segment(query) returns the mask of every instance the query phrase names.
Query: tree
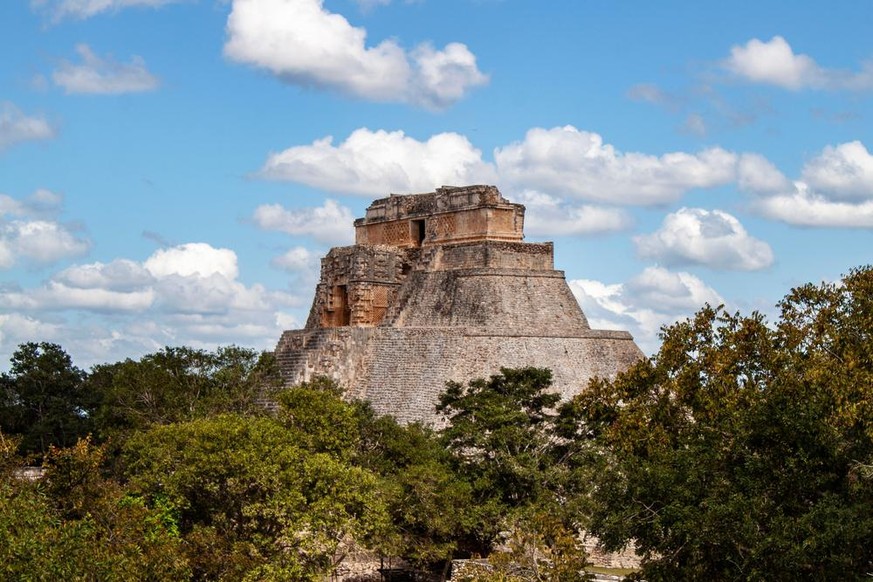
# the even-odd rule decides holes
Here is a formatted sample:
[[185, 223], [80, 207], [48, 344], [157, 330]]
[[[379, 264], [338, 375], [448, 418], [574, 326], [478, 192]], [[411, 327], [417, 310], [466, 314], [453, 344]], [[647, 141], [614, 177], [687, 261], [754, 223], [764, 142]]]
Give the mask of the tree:
[[392, 529], [380, 543], [379, 550], [386, 556], [398, 556], [418, 570], [447, 574], [452, 558], [459, 552], [459, 545], [474, 529], [476, 525], [471, 486], [455, 470], [450, 453], [443, 447], [436, 433], [430, 428], [417, 423], [402, 426], [390, 417], [375, 417], [368, 408], [362, 418], [358, 463], [380, 475], [382, 479], [381, 485], [392, 522]]
[[235, 346], [220, 347], [213, 352], [185, 347], [168, 347], [140, 359], [100, 365], [93, 369], [88, 382], [88, 390], [101, 396], [101, 403], [96, 413], [96, 429], [101, 438], [146, 428], [153, 424], [167, 424], [225, 413], [251, 414], [264, 412], [259, 400], [272, 398], [282, 384], [273, 355]]
[[2, 392], [0, 399], [0, 430], [10, 434], [22, 434], [21, 449], [23, 453], [46, 453], [52, 445], [64, 447], [73, 445], [91, 430], [91, 417], [96, 404], [84, 388], [85, 373], [73, 365], [70, 357], [59, 345], [45, 342], [39, 343], [30, 342], [20, 345], [11, 358], [10, 372], [0, 377]]
[[343, 390], [336, 382], [325, 377], [318, 377], [310, 381], [285, 389], [276, 396], [279, 404], [278, 418], [293, 435], [298, 446], [314, 453], [327, 453], [347, 461], [352, 460], [357, 454], [362, 432], [362, 425], [366, 420], [366, 405], [359, 402], [347, 402], [342, 399]]
[[[564, 443], [556, 436], [558, 416], [554, 408], [560, 400], [560, 395], [551, 391], [551, 373], [548, 369], [530, 368], [512, 369], [505, 368], [489, 379], [475, 379], [466, 385], [450, 382], [439, 400], [437, 410], [445, 416], [448, 424], [441, 434], [442, 443], [453, 455], [457, 474], [469, 483], [476, 525], [461, 546], [472, 554], [488, 555], [498, 540], [498, 534], [521, 524], [534, 522], [532, 516], [548, 514], [559, 520], [566, 531], [576, 531], [575, 516], [568, 512], [568, 475]], [[579, 547], [577, 557], [584, 564], [584, 551]]]
[[12, 456], [16, 446], [7, 437], [0, 436], [0, 579], [7, 580], [179, 580], [188, 578], [189, 570], [181, 551], [181, 543], [171, 515], [161, 509], [148, 509], [139, 499], [128, 496], [121, 486], [102, 477], [103, 449], [81, 439], [74, 447], [64, 449], [50, 448], [44, 465], [45, 475], [38, 483], [21, 477], [16, 473], [22, 458]]
[[600, 379], [561, 409], [563, 434], [572, 436], [590, 465], [580, 469], [592, 483], [590, 496], [591, 528], [608, 549], [618, 549], [633, 539], [644, 558], [641, 576], [648, 580], [778, 580], [823, 579], [837, 575], [843, 579], [865, 579], [873, 567], [873, 512], [873, 343], [873, 268], [855, 269], [838, 284], [807, 285], [794, 290], [780, 303], [781, 319], [772, 327], [758, 314], [744, 317], [706, 306], [693, 318], [664, 329], [662, 349], [651, 360], [643, 361], [612, 381]]
[[581, 539], [576, 530], [568, 527], [566, 523], [554, 514], [539, 510], [534, 510], [514, 520], [510, 528], [508, 539], [504, 541], [505, 551], [492, 553], [487, 562], [469, 561], [457, 578], [463, 582], [580, 582], [594, 578], [584, 570], [588, 564]]
[[316, 580], [334, 570], [352, 544], [364, 544], [387, 526], [387, 517], [374, 474], [327, 453], [312, 453], [298, 446], [293, 433], [274, 418], [226, 415], [157, 427], [130, 437], [124, 448], [124, 464], [134, 492], [138, 492], [149, 506], [162, 499], [179, 511], [179, 525], [195, 579], [277, 579]]
[[494, 375], [488, 380], [478, 379], [470, 381], [467, 386], [454, 382], [449, 382], [445, 391], [440, 395], [437, 410], [445, 416], [449, 424], [442, 432], [443, 443], [453, 453], [465, 472], [470, 475], [478, 493], [496, 500], [511, 507], [519, 507], [538, 498], [548, 486], [549, 455], [553, 442], [551, 431], [555, 414], [552, 409], [560, 399], [560, 394], [546, 391], [551, 387], [551, 370], [532, 368], [513, 369], [503, 368], [500, 374]]

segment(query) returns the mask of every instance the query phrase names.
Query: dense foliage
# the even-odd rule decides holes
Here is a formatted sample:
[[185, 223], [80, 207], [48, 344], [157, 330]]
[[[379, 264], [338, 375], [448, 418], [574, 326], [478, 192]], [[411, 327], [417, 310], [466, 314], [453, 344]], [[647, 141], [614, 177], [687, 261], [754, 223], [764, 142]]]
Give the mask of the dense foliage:
[[807, 285], [794, 290], [781, 302], [781, 319], [769, 327], [760, 315], [745, 317], [706, 307], [690, 320], [665, 329], [661, 351], [649, 361], [644, 360], [614, 381], [599, 380], [561, 410], [578, 446], [589, 452], [587, 474], [592, 482], [591, 527], [609, 548], [618, 548], [633, 540], [646, 559], [641, 575], [648, 580], [737, 580], [862, 579], [873, 570], [873, 329], [873, 269], [856, 270], [836, 284]]
[[21, 344], [11, 359], [10, 371], [0, 376], [0, 427], [5, 433], [21, 435], [21, 448], [23, 452], [45, 454], [51, 445], [68, 446], [74, 445], [78, 439], [87, 435], [94, 428], [89, 419], [96, 406], [93, 396], [84, 388], [86, 373], [74, 366], [68, 354], [56, 343], [32, 343]]
[[[23, 343], [0, 384], [0, 580], [324, 580], [351, 554], [364, 549], [391, 568], [401, 561], [425, 579], [445, 577], [452, 558], [488, 557], [487, 563], [474, 562], [461, 579], [473, 582], [533, 580], [571, 582], [587, 578], [580, 529], [592, 530], [610, 550], [634, 542], [645, 561], [637, 576], [650, 580], [751, 580], [862, 579], [873, 570], [873, 338], [873, 268], [855, 270], [838, 283], [796, 288], [780, 303], [781, 318], [770, 325], [758, 313], [745, 317], [707, 306], [690, 319], [664, 329], [661, 351], [613, 379], [597, 379], [575, 398], [563, 404], [551, 390], [551, 372], [538, 368], [505, 369], [490, 378], [448, 384], [437, 405], [445, 424], [441, 430], [376, 416], [366, 403], [344, 400], [341, 388], [325, 378], [283, 389], [271, 356], [235, 347], [209, 351], [170, 347], [142, 358], [98, 366], [87, 373], [77, 368], [59, 345]], [[27, 480], [21, 468], [33, 462], [43, 465], [41, 479]], [[258, 403], [264, 397], [279, 404], [271, 414]]]

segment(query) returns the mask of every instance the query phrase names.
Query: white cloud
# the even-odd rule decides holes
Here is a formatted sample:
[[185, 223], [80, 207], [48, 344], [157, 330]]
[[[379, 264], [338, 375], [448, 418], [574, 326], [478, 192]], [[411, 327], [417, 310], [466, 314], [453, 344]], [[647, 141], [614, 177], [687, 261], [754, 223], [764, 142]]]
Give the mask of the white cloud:
[[474, 87], [487, 83], [488, 79], [477, 67], [475, 57], [464, 44], [450, 43], [440, 51], [424, 43], [408, 53], [393, 39], [385, 40], [374, 46], [366, 46], [366, 30], [351, 25], [342, 15], [330, 12], [323, 7], [323, 0], [233, 0], [233, 8], [227, 22], [227, 39], [224, 49], [225, 55], [232, 60], [268, 70], [285, 81], [307, 87], [314, 87], [332, 90], [363, 99], [387, 102], [404, 102], [435, 109], [447, 107], [461, 98]]
[[22, 199], [16, 199], [0, 193], [0, 268], [9, 268], [23, 260], [33, 265], [44, 265], [64, 259], [84, 255], [92, 247], [89, 240], [77, 234], [74, 229], [53, 219], [61, 211], [62, 197], [50, 191], [41, 189]]
[[821, 154], [806, 163], [802, 171], [801, 178], [811, 188], [817, 191], [826, 192], [833, 200], [858, 201], [873, 200], [873, 157], [859, 140], [841, 144], [835, 147], [829, 146], [825, 147]]
[[94, 263], [70, 267], [56, 274], [42, 287], [25, 291], [6, 290], [0, 301], [4, 306], [32, 310], [60, 310], [73, 308], [103, 311], [140, 311], [152, 307], [169, 314], [226, 313], [234, 310], [251, 311], [263, 310], [276, 303], [286, 303], [292, 299], [282, 294], [272, 294], [259, 285], [248, 287], [238, 281], [237, 255], [231, 250], [213, 247], [206, 243], [189, 243], [158, 250], [141, 263], [122, 258], [108, 263]]
[[0, 313], [0, 348], [11, 353], [11, 347], [39, 338], [39, 341], [54, 341], [62, 339], [61, 329], [59, 325], [49, 322], [41, 321], [19, 313]]
[[147, 70], [145, 63], [140, 57], [134, 56], [129, 63], [118, 63], [110, 57], [104, 58], [98, 57], [86, 44], [80, 44], [75, 48], [82, 60], [81, 64], [75, 64], [64, 60], [52, 74], [53, 83], [64, 88], [66, 94], [118, 94], [151, 91], [158, 88], [159, 80]]
[[760, 194], [776, 194], [784, 192], [793, 188], [792, 183], [769, 160], [758, 154], [742, 154], [738, 162], [738, 184], [742, 190], [754, 192]]
[[[679, 200], [688, 190], [733, 184], [757, 197], [753, 207], [766, 217], [801, 225], [869, 227], [867, 200], [873, 199], [873, 157], [860, 141], [829, 147], [807, 163], [797, 184], [792, 182], [761, 154], [732, 152], [713, 147], [697, 153], [673, 152], [658, 156], [635, 152], [621, 153], [597, 134], [566, 126], [552, 129], [532, 128], [521, 141], [494, 149], [495, 164], [488, 163], [464, 135], [443, 132], [421, 142], [397, 131], [358, 129], [336, 147], [330, 137], [270, 155], [258, 174], [263, 178], [293, 181], [335, 193], [382, 197], [388, 193], [429, 192], [442, 185], [496, 183], [510, 197], [530, 206], [527, 225], [531, 234], [585, 234], [621, 230], [629, 224], [628, 215], [612, 205], [657, 205]], [[339, 236], [338, 226], [331, 229], [323, 215], [332, 215], [345, 224], [351, 221], [351, 214], [339, 214], [337, 205], [314, 212], [288, 211], [276, 204], [257, 208], [255, 220], [262, 228], [309, 236], [332, 244]], [[746, 268], [767, 262], [747, 257], [729, 267]], [[576, 204], [577, 200], [604, 203], [608, 206]], [[813, 215], [827, 205], [822, 216]]]
[[525, 232], [531, 235], [546, 236], [584, 235], [620, 231], [630, 227], [632, 220], [626, 211], [615, 208], [587, 205], [575, 206], [557, 198], [540, 192], [527, 190], [513, 196], [513, 201], [522, 203], [526, 206], [525, 219]]
[[291, 273], [297, 273], [305, 275], [310, 275], [317, 272], [320, 264], [320, 255], [302, 246], [298, 246], [290, 249], [278, 257], [274, 258], [271, 262], [276, 267]]
[[537, 128], [530, 129], [523, 140], [495, 150], [494, 155], [501, 180], [518, 187], [534, 189], [594, 201], [616, 204], [638, 204], [643, 205], [662, 204], [677, 200], [689, 189], [714, 187], [734, 181], [737, 155], [719, 148], [710, 148], [695, 154], [675, 152], [657, 156], [634, 152], [622, 153], [604, 142], [600, 135], [570, 126], [549, 129]]
[[21, 142], [51, 139], [56, 136], [56, 131], [48, 121], [42, 116], [27, 116], [11, 102], [0, 102], [0, 152], [9, 147]]
[[0, 222], [0, 267], [9, 267], [14, 264], [17, 258], [24, 258], [40, 264], [52, 263], [64, 258], [80, 256], [88, 252], [91, 246], [89, 241], [78, 237], [66, 227], [56, 222], [37, 220], [29, 221], [15, 220], [7, 222]]
[[283, 330], [282, 324], [292, 319], [286, 309], [301, 306], [301, 297], [282, 291], [271, 291], [258, 284], [246, 285], [240, 281], [236, 254], [230, 249], [215, 248], [205, 243], [189, 243], [156, 251], [142, 262], [120, 258], [109, 263], [92, 263], [70, 267], [54, 275], [43, 285], [28, 289], [0, 288], [0, 309], [14, 311], [16, 316], [0, 316], [0, 353], [9, 354], [18, 342], [61, 338], [71, 354], [85, 354], [87, 363], [97, 363], [157, 349], [164, 345], [184, 345], [211, 348], [219, 344], [242, 343], [261, 348], [272, 347]]
[[63, 200], [63, 196], [45, 189], [39, 189], [21, 200], [17, 200], [5, 194], [0, 194], [0, 219], [7, 215], [24, 216], [38, 218], [51, 218], [57, 216], [61, 211]]
[[331, 137], [317, 140], [310, 145], [297, 146], [270, 155], [259, 173], [264, 178], [294, 181], [332, 192], [370, 196], [383, 196], [388, 192], [414, 192], [431, 191], [440, 185], [461, 185], [473, 183], [492, 183], [497, 179], [493, 166], [482, 161], [482, 154], [464, 136], [454, 133], [437, 134], [422, 142], [407, 136], [402, 131], [386, 132], [359, 128], [338, 146], [333, 146]]
[[100, 288], [115, 291], [132, 291], [146, 287], [153, 283], [154, 277], [142, 264], [126, 259], [118, 259], [107, 264], [95, 263], [70, 267], [56, 274], [53, 280], [68, 287], [83, 289], [91, 289]]
[[649, 267], [625, 283], [605, 284], [599, 281], [582, 279], [567, 281], [593, 328], [620, 329], [630, 330], [638, 344], [645, 353], [654, 353], [659, 347], [658, 334], [662, 326], [669, 325], [682, 318], [689, 317], [706, 304], [717, 305], [725, 302], [717, 292], [695, 276], [684, 272], [673, 272], [659, 267]]
[[182, 2], [188, 0], [31, 0], [31, 6], [36, 10], [47, 14], [55, 23], [67, 18], [78, 19], [86, 19], [104, 12], [112, 12], [131, 7], [157, 7], [169, 4]]
[[836, 202], [823, 195], [810, 191], [807, 185], [797, 181], [793, 191], [762, 198], [754, 202], [754, 208], [766, 217], [799, 226], [845, 228], [873, 228], [873, 199], [858, 203]]
[[768, 162], [758, 156], [744, 155], [740, 165], [740, 186], [758, 196], [753, 202], [753, 208], [766, 217], [799, 226], [845, 228], [873, 228], [873, 157], [861, 142], [854, 141], [834, 146], [826, 146], [821, 153], [808, 161], [801, 171], [801, 178], [792, 183]]
[[465, 136], [455, 133], [436, 134], [425, 141], [419, 141], [398, 131], [358, 129], [336, 147], [331, 136], [318, 140], [309, 145], [295, 146], [269, 156], [258, 174], [264, 178], [293, 181], [337, 193], [382, 196], [387, 192], [401, 193], [430, 191], [439, 186], [478, 183], [499, 183], [508, 191], [534, 190], [560, 196], [613, 204], [662, 204], [679, 199], [688, 189], [718, 186], [736, 180], [737, 155], [719, 148], [711, 148], [695, 154], [675, 152], [657, 156], [639, 153], [620, 153], [597, 134], [567, 126], [552, 129], [532, 128], [523, 140], [494, 150], [495, 165], [483, 160], [481, 151], [475, 148]]
[[207, 277], [216, 274], [228, 279], [235, 279], [238, 275], [237, 256], [231, 249], [217, 249], [206, 243], [188, 243], [167, 249], [161, 249], [155, 252], [143, 265], [145, 269], [155, 277], [160, 278], [176, 275], [186, 277], [192, 276]]
[[633, 305], [650, 307], [669, 314], [683, 315], [693, 313], [705, 304], [717, 305], [724, 303], [723, 297], [697, 277], [685, 272], [674, 272], [658, 267], [650, 267], [624, 284], [624, 295]]
[[751, 236], [734, 216], [720, 210], [709, 211], [697, 208], [683, 208], [666, 216], [660, 229], [654, 233], [635, 237], [634, 241], [640, 256], [653, 259], [667, 266], [690, 265], [703, 265], [714, 269], [735, 270], [759, 270], [770, 266], [774, 259], [772, 250], [766, 243]]
[[353, 222], [354, 218], [350, 210], [333, 200], [327, 199], [322, 207], [289, 210], [278, 204], [260, 206], [254, 211], [253, 220], [260, 229], [283, 232], [295, 236], [308, 236], [320, 242], [331, 244], [348, 244], [354, 240]]
[[789, 90], [812, 89], [848, 89], [863, 90], [873, 88], [873, 67], [869, 63], [858, 73], [847, 71], [824, 68], [808, 55], [795, 53], [787, 41], [782, 36], [775, 36], [768, 41], [752, 39], [742, 46], [733, 46], [729, 57], [722, 63], [725, 68], [736, 76], [751, 82], [778, 86]]
[[49, 281], [43, 287], [24, 291], [6, 291], [0, 295], [0, 306], [7, 308], [25, 311], [54, 311], [70, 309], [79, 309], [97, 312], [141, 311], [151, 306], [156, 298], [153, 289], [146, 289], [131, 291], [116, 291], [108, 289], [70, 287], [58, 281]]

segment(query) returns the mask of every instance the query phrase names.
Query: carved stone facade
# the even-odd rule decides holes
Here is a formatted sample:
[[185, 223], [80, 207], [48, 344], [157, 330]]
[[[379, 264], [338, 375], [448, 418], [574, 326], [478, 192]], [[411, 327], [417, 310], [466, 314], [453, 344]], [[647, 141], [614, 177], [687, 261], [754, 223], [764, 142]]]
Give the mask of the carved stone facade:
[[332, 249], [322, 261], [321, 276], [305, 329], [284, 332], [275, 351], [288, 385], [308, 380], [317, 375], [326, 375], [340, 382], [352, 397], [367, 398], [379, 414], [391, 414], [403, 422], [435, 420], [434, 405], [447, 380], [464, 381], [498, 372], [501, 367], [539, 366], [553, 369], [554, 388], [567, 398], [584, 388], [592, 376], [612, 376], [643, 356], [628, 332], [592, 330], [560, 271], [554, 269], [552, 243], [523, 243], [524, 206], [506, 201], [494, 186], [442, 187], [432, 193], [392, 196], [374, 201], [363, 218], [356, 220], [356, 245]]

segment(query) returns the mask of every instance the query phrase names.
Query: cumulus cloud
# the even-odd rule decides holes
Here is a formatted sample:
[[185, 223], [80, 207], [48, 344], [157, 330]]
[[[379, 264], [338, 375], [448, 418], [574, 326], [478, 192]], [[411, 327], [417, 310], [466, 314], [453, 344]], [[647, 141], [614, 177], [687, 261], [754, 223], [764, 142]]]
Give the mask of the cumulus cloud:
[[82, 61], [79, 65], [64, 60], [52, 74], [53, 82], [64, 89], [67, 94], [119, 94], [151, 91], [158, 88], [159, 80], [147, 70], [145, 63], [140, 57], [134, 55], [129, 63], [116, 62], [112, 57], [100, 58], [86, 44], [80, 44], [75, 48]]
[[535, 128], [528, 131], [524, 139], [494, 150], [495, 164], [484, 161], [480, 150], [475, 148], [466, 137], [456, 133], [440, 133], [423, 142], [407, 136], [401, 131], [358, 129], [339, 145], [334, 145], [332, 136], [317, 140], [309, 145], [295, 146], [269, 156], [259, 173], [263, 178], [293, 181], [337, 193], [381, 196], [387, 192], [412, 192], [431, 191], [437, 186], [476, 183], [498, 183], [509, 191], [534, 190], [552, 195], [611, 204], [663, 204], [679, 199], [687, 190], [723, 185], [736, 179], [738, 155], [719, 148], [710, 148], [695, 154], [675, 152], [657, 156], [637, 152], [621, 153], [597, 134], [566, 126], [549, 129]]
[[55, 222], [36, 220], [29, 221], [21, 220], [14, 220], [0, 224], [0, 267], [11, 267], [17, 259], [24, 258], [40, 264], [52, 263], [64, 258], [80, 256], [88, 252], [91, 246], [89, 241], [77, 236], [65, 226]]
[[327, 199], [321, 207], [289, 210], [278, 204], [262, 205], [256, 208], [253, 217], [254, 222], [260, 229], [283, 232], [294, 236], [308, 236], [320, 242], [331, 244], [348, 244], [354, 240], [353, 224], [354, 218], [350, 210], [333, 200]]
[[64, 259], [83, 255], [89, 251], [91, 244], [88, 239], [78, 234], [76, 229], [52, 219], [60, 210], [62, 199], [59, 195], [46, 190], [38, 190], [29, 196], [19, 200], [0, 193], [0, 268], [9, 268], [23, 261], [32, 265], [45, 265]]
[[414, 192], [431, 191], [437, 186], [476, 183], [493, 183], [497, 177], [492, 165], [483, 162], [481, 151], [473, 147], [467, 138], [456, 133], [437, 134], [422, 142], [406, 135], [401, 131], [374, 131], [360, 127], [344, 141], [335, 147], [332, 137], [323, 138], [308, 145], [296, 146], [270, 155], [258, 175], [266, 178], [293, 181], [332, 192], [370, 196], [383, 196], [387, 192]]
[[49, 281], [41, 288], [15, 292], [8, 290], [0, 295], [0, 305], [7, 308], [25, 311], [51, 311], [71, 309], [79, 309], [97, 312], [140, 311], [149, 307], [154, 303], [155, 293], [151, 288], [131, 291], [116, 291], [109, 289], [71, 287], [57, 281]]
[[5, 101], [0, 103], [0, 152], [11, 146], [22, 142], [44, 140], [55, 137], [56, 132], [52, 125], [42, 116], [27, 116], [11, 102]]
[[61, 327], [55, 323], [42, 321], [29, 316], [18, 313], [0, 313], [0, 350], [11, 354], [12, 348], [18, 345], [38, 338], [42, 341], [53, 341], [61, 339]]
[[749, 82], [772, 85], [791, 90], [812, 89], [843, 89], [866, 90], [873, 89], [873, 64], [867, 63], [860, 72], [855, 72], [824, 68], [808, 55], [795, 53], [787, 41], [781, 36], [775, 36], [768, 41], [751, 39], [745, 45], [732, 47], [730, 56], [721, 63], [727, 70], [736, 76]]
[[770, 266], [774, 260], [772, 249], [766, 243], [751, 236], [734, 216], [720, 210], [710, 211], [698, 208], [683, 208], [666, 216], [660, 229], [653, 233], [634, 237], [638, 254], [642, 257], [653, 259], [667, 266], [690, 265], [700, 265], [723, 270], [759, 270]]
[[501, 179], [515, 185], [588, 200], [616, 204], [636, 204], [643, 205], [662, 204], [677, 200], [689, 189], [713, 187], [731, 182], [735, 175], [736, 155], [720, 148], [710, 148], [695, 154], [675, 152], [657, 156], [633, 152], [624, 153], [605, 143], [600, 135], [570, 126], [549, 129], [537, 128], [530, 129], [523, 140], [495, 150], [494, 156]]
[[328, 11], [323, 5], [323, 0], [233, 0], [233, 7], [227, 22], [227, 38], [223, 53], [231, 60], [265, 69], [287, 82], [303, 86], [332, 90], [362, 99], [385, 102], [403, 102], [434, 109], [445, 108], [460, 99], [472, 89], [488, 82], [488, 77], [478, 69], [475, 56], [463, 43], [451, 43], [439, 50], [425, 43], [408, 52], [393, 39], [384, 40], [375, 46], [367, 46], [365, 29], [353, 26], [342, 15]]
[[641, 349], [647, 353], [654, 353], [659, 347], [658, 334], [661, 328], [683, 318], [691, 316], [705, 304], [718, 305], [724, 303], [723, 297], [696, 276], [685, 272], [674, 272], [658, 267], [649, 267], [625, 283], [607, 284], [599, 281], [583, 279], [567, 281], [593, 328], [618, 329], [630, 330]]
[[805, 164], [800, 178], [812, 188], [818, 191], [828, 192], [832, 198], [849, 202], [873, 200], [873, 156], [860, 141], [853, 141], [835, 146], [826, 146], [822, 153]]
[[[510, 196], [529, 205], [528, 230], [531, 234], [587, 234], [620, 230], [629, 224], [627, 214], [614, 207], [620, 205], [652, 206], [674, 202], [691, 190], [732, 184], [756, 196], [752, 206], [766, 217], [801, 225], [871, 227], [868, 202], [873, 199], [873, 157], [860, 141], [829, 147], [807, 163], [797, 181], [790, 180], [763, 155], [710, 148], [697, 153], [673, 152], [658, 156], [636, 152], [621, 153], [597, 134], [568, 126], [549, 129], [531, 128], [522, 140], [494, 150], [494, 163], [488, 162], [463, 134], [440, 133], [422, 142], [397, 131], [358, 129], [336, 146], [331, 136], [269, 155], [258, 174], [262, 178], [292, 181], [335, 193], [369, 196], [430, 191], [439, 186], [495, 182]], [[349, 215], [337, 214], [338, 206], [329, 206], [312, 215], [298, 211], [287, 211], [279, 205], [267, 205], [257, 209], [254, 221], [263, 228], [308, 236], [323, 234], [318, 241], [335, 242], [338, 233], [325, 224], [324, 213], [349, 223]], [[750, 268], [751, 263], [741, 261], [730, 268]], [[581, 201], [600, 204], [577, 204]]]
[[52, 21], [56, 22], [66, 19], [86, 19], [104, 12], [112, 12], [131, 7], [157, 7], [169, 4], [182, 2], [187, 0], [31, 0], [32, 8], [49, 16]]
[[229, 249], [217, 249], [206, 243], [189, 243], [166, 249], [160, 249], [145, 261], [144, 268], [155, 277], [161, 278], [176, 275], [184, 277], [192, 276], [205, 277], [217, 274], [231, 280], [236, 278], [238, 274], [237, 258], [235, 253]]
[[540, 192], [528, 190], [514, 196], [513, 200], [524, 204], [526, 208], [525, 219], [525, 233], [536, 236], [556, 236], [597, 234], [624, 230], [630, 227], [632, 220], [627, 212], [617, 208], [589, 205], [574, 205], [553, 196]]
[[319, 279], [322, 253], [318, 253], [301, 246], [297, 246], [290, 249], [281, 255], [271, 259], [271, 265], [291, 275], [290, 286], [295, 287], [313, 288]]
[[320, 262], [320, 256], [316, 253], [302, 246], [298, 246], [290, 249], [280, 256], [271, 261], [273, 265], [289, 272], [296, 273], [312, 271], [316, 268]]
[[793, 188], [791, 181], [786, 177], [766, 158], [758, 154], [743, 154], [738, 161], [737, 179], [739, 187], [744, 190], [762, 194], [776, 194], [785, 192]]
[[855, 203], [834, 201], [825, 195], [811, 191], [807, 185], [798, 181], [791, 192], [763, 197], [754, 202], [754, 208], [766, 217], [799, 226], [845, 228], [873, 228], [873, 200]]
[[72, 266], [57, 273], [40, 286], [28, 289], [8, 287], [0, 289], [0, 309], [18, 313], [15, 318], [0, 318], [0, 351], [7, 353], [14, 349], [15, 342], [62, 337], [70, 349], [99, 355], [99, 360], [157, 349], [164, 345], [182, 344], [209, 348], [222, 343], [245, 343], [266, 348], [275, 343], [284, 325], [293, 320], [285, 309], [301, 306], [301, 298], [285, 291], [271, 291], [258, 284], [247, 285], [240, 281], [236, 254], [230, 249], [217, 248], [205, 243], [188, 243], [158, 250], [141, 262], [123, 258], [107, 263], [94, 263]]
[[0, 194], [0, 218], [9, 215], [27, 216], [38, 218], [52, 218], [57, 216], [61, 211], [63, 199], [61, 195], [46, 189], [38, 189], [33, 193], [22, 199], [16, 199], [4, 194]]
[[861, 142], [855, 141], [824, 148], [820, 154], [807, 161], [798, 180], [790, 181], [768, 162], [749, 156], [743, 156], [749, 163], [745, 166], [741, 165], [741, 186], [757, 196], [752, 207], [766, 217], [799, 226], [847, 228], [873, 228], [873, 157]]

